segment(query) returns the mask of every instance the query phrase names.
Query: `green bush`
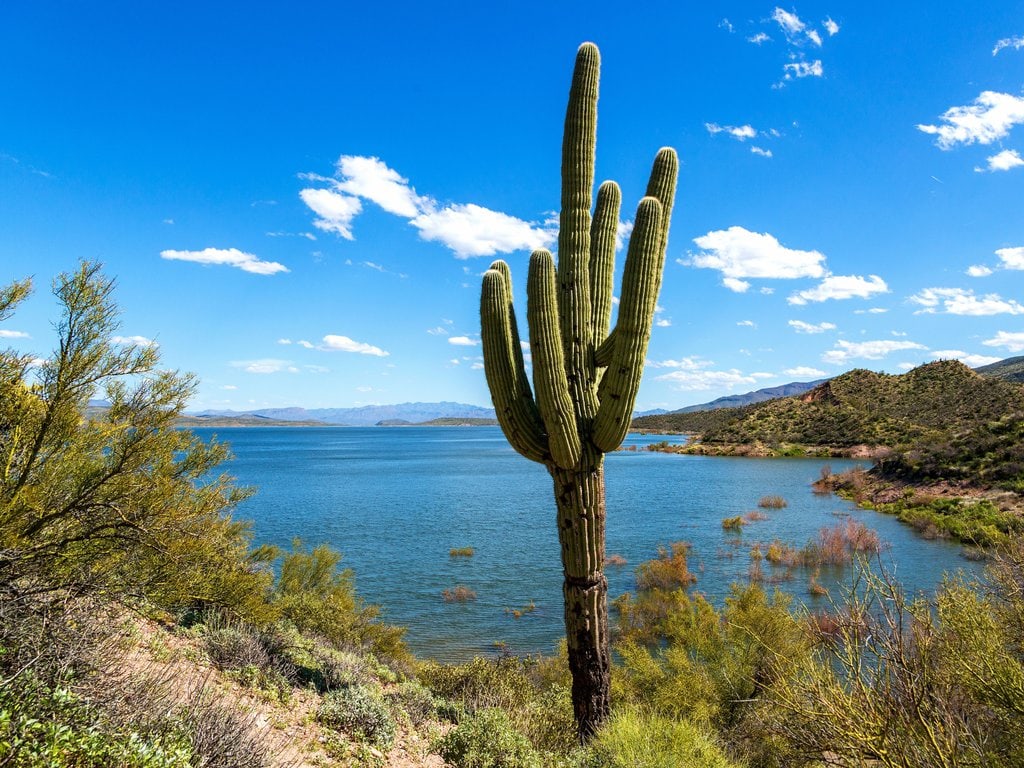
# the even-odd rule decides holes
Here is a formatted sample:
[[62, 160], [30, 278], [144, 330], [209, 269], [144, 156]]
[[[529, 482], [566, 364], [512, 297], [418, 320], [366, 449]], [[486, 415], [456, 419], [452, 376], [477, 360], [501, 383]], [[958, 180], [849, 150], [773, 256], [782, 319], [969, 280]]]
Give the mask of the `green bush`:
[[414, 726], [418, 726], [427, 720], [436, 716], [438, 708], [437, 703], [429, 690], [416, 680], [409, 680], [403, 682], [387, 692], [384, 696], [396, 711], [403, 712]]
[[616, 711], [590, 744], [587, 755], [582, 762], [582, 768], [735, 768], [736, 764], [729, 761], [710, 736], [689, 722], [652, 714], [632, 707]]
[[396, 725], [387, 705], [377, 691], [367, 686], [357, 685], [329, 692], [323, 698], [317, 713], [317, 721], [325, 726], [348, 734], [357, 740], [371, 744], [385, 750], [390, 748], [394, 740]]
[[515, 730], [507, 713], [499, 709], [483, 709], [466, 718], [446, 734], [439, 744], [438, 752], [453, 768], [541, 768], [541, 759], [527, 738]]

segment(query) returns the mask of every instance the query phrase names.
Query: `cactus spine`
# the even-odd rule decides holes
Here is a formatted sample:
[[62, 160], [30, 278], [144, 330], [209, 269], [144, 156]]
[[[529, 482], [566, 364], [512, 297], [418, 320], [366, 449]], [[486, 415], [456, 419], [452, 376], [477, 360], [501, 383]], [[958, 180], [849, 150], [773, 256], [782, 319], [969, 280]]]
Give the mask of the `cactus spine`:
[[562, 188], [557, 273], [551, 254], [541, 249], [531, 255], [527, 285], [529, 335], [533, 360], [533, 390], [526, 376], [512, 301], [511, 278], [506, 262], [496, 261], [485, 274], [482, 287], [481, 316], [485, 372], [499, 421], [512, 447], [527, 458], [545, 464], [553, 479], [564, 577], [565, 619], [575, 715], [580, 739], [589, 738], [608, 714], [610, 669], [606, 580], [603, 573], [605, 524], [604, 453], [616, 449], [626, 435], [642, 373], [662, 273], [678, 168], [675, 151], [664, 147], [656, 156], [646, 195], [639, 205], [627, 253], [617, 323], [610, 332], [616, 231], [621, 195], [615, 182], [603, 182], [591, 217], [600, 57], [596, 46], [585, 42], [578, 51], [565, 121], [562, 162]]

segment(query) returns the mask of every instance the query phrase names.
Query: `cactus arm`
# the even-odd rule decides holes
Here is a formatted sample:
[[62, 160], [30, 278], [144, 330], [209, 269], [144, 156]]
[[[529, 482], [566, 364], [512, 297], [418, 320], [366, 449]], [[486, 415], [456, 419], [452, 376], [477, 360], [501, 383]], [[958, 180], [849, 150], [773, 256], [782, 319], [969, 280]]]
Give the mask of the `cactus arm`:
[[509, 442], [516, 451], [532, 461], [543, 462], [548, 455], [547, 440], [539, 412], [530, 392], [523, 364], [519, 338], [512, 333], [514, 315], [509, 302], [510, 290], [506, 284], [505, 273], [498, 269], [490, 269], [485, 273], [481, 298], [481, 323], [485, 373], [499, 423]]
[[591, 312], [589, 269], [591, 212], [596, 136], [597, 107], [600, 58], [597, 47], [591, 43], [585, 43], [578, 49], [565, 121], [562, 151], [562, 184], [558, 254], [557, 283], [561, 333], [570, 393], [578, 422], [583, 426], [593, 417], [597, 404], [595, 395], [590, 334]]
[[538, 406], [549, 437], [550, 452], [555, 464], [564, 469], [573, 468], [580, 459], [581, 445], [565, 370], [564, 355], [559, 328], [555, 270], [551, 254], [542, 248], [532, 254], [529, 267], [528, 284], [528, 320], [533, 361], [534, 386]]
[[615, 341], [617, 334], [615, 329], [613, 328], [607, 337], [595, 351], [595, 365], [599, 368], [607, 367], [610, 363], [614, 355]]
[[593, 443], [601, 451], [608, 452], [618, 447], [627, 433], [643, 370], [643, 365], [650, 336], [664, 256], [659, 246], [662, 232], [662, 205], [654, 197], [644, 197], [638, 208], [625, 266], [616, 332], [615, 352], [601, 382], [599, 410], [593, 424]]
[[[647, 188], [646, 195], [657, 198], [662, 204], [662, 217], [659, 244], [660, 251], [664, 257], [667, 251], [667, 247], [671, 218], [676, 190], [679, 163], [675, 150], [669, 147], [664, 147], [657, 153], [652, 169]], [[663, 272], [659, 270], [657, 276], [657, 283], [655, 289], [655, 296], [659, 295]]]
[[591, 306], [591, 339], [595, 348], [599, 348], [609, 334], [612, 305], [616, 238], [621, 200], [621, 193], [617, 183], [607, 180], [599, 187], [591, 229], [590, 284]]

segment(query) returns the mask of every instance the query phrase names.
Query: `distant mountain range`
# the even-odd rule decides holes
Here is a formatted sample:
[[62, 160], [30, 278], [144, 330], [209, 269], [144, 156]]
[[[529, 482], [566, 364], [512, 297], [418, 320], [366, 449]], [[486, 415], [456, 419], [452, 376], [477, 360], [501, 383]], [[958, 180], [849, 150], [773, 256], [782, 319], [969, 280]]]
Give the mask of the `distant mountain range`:
[[254, 416], [286, 422], [321, 422], [334, 425], [357, 426], [374, 426], [380, 424], [413, 424], [442, 419], [495, 419], [494, 409], [451, 402], [433, 403], [408, 403], [393, 405], [375, 405], [352, 408], [332, 408], [306, 409], [297, 407], [260, 409], [251, 411], [209, 410], [189, 415], [201, 418]]
[[671, 411], [655, 411], [636, 414], [636, 416], [659, 415], [670, 413], [688, 413], [729, 408], [741, 407], [783, 397], [788, 397], [802, 394], [827, 381], [829, 379], [821, 379], [809, 382], [794, 382], [735, 395], [724, 396], [706, 403], [689, 406]]

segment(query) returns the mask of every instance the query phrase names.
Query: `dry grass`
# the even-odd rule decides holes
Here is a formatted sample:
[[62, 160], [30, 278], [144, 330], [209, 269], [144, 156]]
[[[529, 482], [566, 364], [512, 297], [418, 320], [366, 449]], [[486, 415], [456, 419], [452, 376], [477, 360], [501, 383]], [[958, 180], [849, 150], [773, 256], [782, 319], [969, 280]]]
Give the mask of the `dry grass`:
[[728, 531], [741, 532], [746, 520], [741, 516], [734, 516], [722, 520], [721, 524], [723, 529]]
[[467, 547], [455, 548], [450, 549], [449, 554], [451, 558], [469, 558], [474, 556], [475, 552], [474, 548], [468, 545]]
[[769, 509], [781, 509], [788, 506], [788, 502], [782, 497], [778, 495], [764, 495], [758, 502], [758, 507]]
[[621, 567], [627, 564], [627, 559], [620, 554], [612, 554], [607, 556], [605, 563], [609, 566]]

